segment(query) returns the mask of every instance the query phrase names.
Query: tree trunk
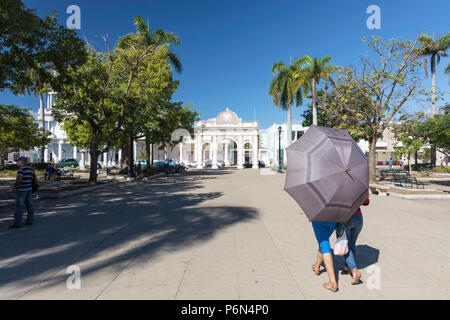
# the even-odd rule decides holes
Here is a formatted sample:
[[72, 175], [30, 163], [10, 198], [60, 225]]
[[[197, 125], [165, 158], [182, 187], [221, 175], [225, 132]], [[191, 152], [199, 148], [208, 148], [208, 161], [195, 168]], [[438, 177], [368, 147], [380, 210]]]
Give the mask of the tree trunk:
[[377, 139], [372, 137], [369, 141], [369, 182], [372, 183], [376, 183], [376, 143]]
[[410, 175], [411, 173], [411, 166], [410, 155], [408, 152], [408, 171]]
[[415, 163], [416, 171], [419, 171], [418, 158], [418, 151], [415, 151]]
[[146, 176], [150, 176], [151, 174], [151, 167], [150, 163], [152, 159], [151, 158], [151, 151], [150, 147], [151, 145], [147, 138], [145, 139], [146, 153]]
[[316, 89], [316, 82], [314, 78], [312, 80], [312, 89], [313, 107], [313, 125], [318, 125], [317, 116], [317, 111], [316, 104], [317, 106]]
[[151, 164], [153, 167], [154, 161], [154, 145], [152, 142], [151, 147]]
[[430, 156], [431, 168], [434, 168], [436, 165], [436, 147], [435, 145], [431, 145], [430, 148]]
[[434, 115], [436, 112], [436, 85], [435, 58], [433, 55], [431, 58], [431, 66], [432, 80], [432, 84], [431, 103], [431, 116], [435, 116]]
[[287, 116], [286, 141], [286, 148], [292, 144], [292, 110], [291, 105], [289, 105], [287, 113], [288, 113]]
[[90, 168], [89, 185], [92, 184], [96, 184], [97, 182], [97, 160], [100, 153], [98, 151], [98, 145], [96, 141], [91, 141], [89, 153], [90, 155]]
[[129, 136], [129, 164], [128, 177], [135, 177], [134, 158], [134, 146], [133, 142], [134, 142], [133, 136], [131, 133]]
[[[44, 135], [45, 133], [45, 119], [44, 100], [43, 95], [41, 92], [39, 95], [40, 102], [40, 106], [41, 120], [42, 121], [40, 125], [41, 125], [43, 132]], [[40, 153], [41, 163], [45, 162], [44, 161], [45, 145], [44, 143], [41, 147]]]

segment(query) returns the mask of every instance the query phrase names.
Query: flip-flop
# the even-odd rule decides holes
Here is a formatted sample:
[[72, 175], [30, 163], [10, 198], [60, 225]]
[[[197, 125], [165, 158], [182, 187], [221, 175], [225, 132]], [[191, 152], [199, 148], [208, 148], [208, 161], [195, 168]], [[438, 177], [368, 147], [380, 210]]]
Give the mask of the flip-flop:
[[313, 272], [318, 276], [319, 274], [320, 276], [320, 266], [318, 266], [315, 264], [313, 264], [312, 267]]
[[328, 282], [329, 283], [324, 283], [323, 286], [324, 288], [333, 292], [337, 292], [338, 291], [338, 287], [336, 284], [336, 287], [334, 287]]
[[352, 278], [351, 284], [354, 285], [359, 284], [360, 282], [361, 274], [359, 274], [356, 278]]

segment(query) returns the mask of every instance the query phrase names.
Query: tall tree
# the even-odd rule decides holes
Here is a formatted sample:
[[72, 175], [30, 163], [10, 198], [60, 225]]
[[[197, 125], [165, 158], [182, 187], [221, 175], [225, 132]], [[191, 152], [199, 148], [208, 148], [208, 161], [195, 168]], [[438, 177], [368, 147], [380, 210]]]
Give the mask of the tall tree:
[[421, 56], [425, 57], [424, 62], [424, 66], [426, 75], [428, 76], [427, 62], [429, 58], [430, 63], [430, 67], [432, 78], [431, 106], [431, 115], [434, 115], [436, 112], [436, 65], [439, 65], [441, 57], [447, 56], [447, 52], [446, 52], [450, 45], [450, 32], [436, 40], [429, 36], [425, 34], [421, 34], [418, 39], [421, 47], [417, 49], [417, 53]]
[[[156, 53], [158, 48], [162, 46], [166, 48], [165, 54], [175, 70], [177, 72], [181, 73], [182, 69], [182, 65], [178, 56], [169, 48], [169, 44], [180, 44], [179, 38], [173, 33], [167, 32], [162, 29], [158, 29], [153, 33], [142, 17], [136, 15], [135, 19], [136, 33], [123, 36], [119, 40], [117, 46], [122, 49], [128, 49], [133, 46], [139, 48], [152, 47], [152, 54]], [[146, 92], [140, 88], [141, 94], [131, 103], [133, 107], [128, 109], [132, 110], [131, 117], [127, 117], [127, 124], [124, 128], [128, 133], [128, 145], [126, 157], [126, 163], [128, 167], [129, 176], [134, 172], [134, 161], [133, 157], [134, 153], [134, 141], [137, 137], [142, 132], [136, 122], [142, 123], [144, 119], [140, 117], [137, 109], [142, 108], [150, 107], [149, 100], [157, 101], [159, 97], [150, 97], [156, 93]], [[136, 84], [152, 81], [152, 77], [141, 72], [142, 78]], [[152, 89], [157, 81], [152, 82], [154, 83], [147, 83]], [[152, 63], [149, 58], [145, 63]], [[172, 82], [175, 84], [178, 86], [178, 82]], [[172, 77], [170, 72], [170, 83]], [[173, 93], [171, 92], [169, 99]]]
[[[26, 72], [26, 76], [30, 82], [26, 84], [22, 83], [21, 85], [17, 86], [19, 94], [23, 95], [25, 94], [29, 95], [32, 93], [35, 97], [39, 97], [40, 106], [39, 109], [39, 113], [41, 117], [41, 121], [39, 125], [43, 132], [45, 133], [45, 117], [44, 98], [44, 94], [50, 91], [49, 83], [44, 82], [46, 77], [43, 74], [43, 72], [49, 72], [48, 69], [53, 70], [53, 68], [44, 68], [40, 63], [36, 63], [34, 67], [30, 69]], [[44, 160], [45, 145], [41, 145], [40, 158], [41, 162], [45, 161]]]
[[317, 87], [322, 79], [329, 80], [332, 73], [338, 70], [338, 68], [332, 65], [330, 65], [331, 57], [327, 56], [320, 58], [312, 58], [307, 55], [299, 59], [301, 69], [297, 71], [297, 75], [296, 76], [300, 84], [301, 83], [309, 82], [308, 88], [310, 88], [312, 94], [313, 118], [313, 125], [318, 125], [317, 116]]
[[376, 145], [377, 141], [389, 127], [393, 119], [406, 102], [413, 99], [419, 99], [424, 92], [420, 87], [422, 76], [420, 72], [420, 64], [416, 51], [418, 40], [412, 41], [402, 41], [394, 39], [384, 40], [379, 36], [367, 42], [372, 53], [362, 59], [360, 67], [352, 66], [339, 73], [338, 77], [334, 83], [330, 83], [331, 92], [326, 92], [321, 99], [321, 105], [325, 111], [341, 119], [347, 128], [358, 129], [369, 143], [369, 175], [371, 183], [376, 181]]
[[294, 63], [288, 66], [281, 62], [277, 62], [272, 65], [272, 72], [275, 76], [271, 82], [269, 88], [269, 94], [274, 103], [277, 107], [287, 111], [287, 121], [286, 144], [287, 148], [292, 142], [292, 112], [291, 107], [294, 103], [298, 106], [302, 104], [303, 93], [302, 92], [302, 83], [298, 81], [298, 70], [301, 63], [300, 59], [297, 59]]
[[64, 75], [67, 68], [82, 64], [85, 58], [85, 54], [83, 42], [77, 36], [74, 30], [70, 30], [58, 24], [56, 18], [56, 13], [52, 16], [42, 18], [38, 17], [35, 10], [27, 9], [21, 0], [1, 0], [0, 5], [0, 90], [8, 88], [16, 94], [23, 88], [33, 86], [33, 82], [29, 75], [30, 70], [36, 70], [39, 74], [42, 83], [46, 83], [53, 75], [45, 69], [51, 63], [59, 78], [53, 82], [55, 86], [64, 82]]
[[0, 165], [6, 159], [9, 152], [24, 150], [28, 150], [35, 147], [40, 146], [44, 143], [47, 144], [50, 140], [48, 134], [44, 134], [34, 121], [34, 118], [29, 109], [22, 109], [16, 106], [6, 105], [0, 105]]
[[392, 124], [391, 128], [397, 141], [394, 142], [395, 154], [399, 159], [405, 155], [406, 155], [409, 164], [408, 168], [411, 172], [411, 155], [415, 154], [415, 164], [418, 169], [418, 152], [423, 145], [423, 137], [421, 127], [423, 123], [424, 117], [423, 113], [410, 114], [406, 113], [399, 117], [398, 121]]

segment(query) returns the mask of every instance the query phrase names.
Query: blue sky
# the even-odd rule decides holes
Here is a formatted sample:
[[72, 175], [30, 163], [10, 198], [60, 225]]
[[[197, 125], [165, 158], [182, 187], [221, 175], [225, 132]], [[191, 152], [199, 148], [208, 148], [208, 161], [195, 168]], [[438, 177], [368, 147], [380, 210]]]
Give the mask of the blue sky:
[[[133, 17], [138, 14], [149, 20], [151, 29], [161, 28], [175, 33], [181, 38], [182, 44], [174, 49], [183, 61], [183, 74], [174, 76], [182, 82], [173, 99], [190, 103], [201, 112], [201, 120], [214, 117], [227, 106], [245, 120], [253, 120], [255, 112], [261, 128], [265, 128], [276, 122], [285, 122], [286, 112], [277, 109], [266, 92], [272, 78], [271, 67], [273, 62], [281, 60], [286, 63], [305, 54], [319, 57], [330, 54], [333, 64], [344, 66], [351, 62], [358, 63], [359, 56], [367, 52], [367, 48], [361, 41], [362, 37], [369, 37], [373, 35], [410, 39], [423, 32], [440, 36], [450, 31], [449, 25], [450, 1], [444, 0], [419, 1], [413, 0], [378, 1], [352, 0], [339, 1], [323, 0], [310, 1], [292, 0], [131, 0], [127, 1], [111, 0], [23, 0], [27, 7], [37, 9], [39, 14], [44, 15], [46, 10], [57, 9], [60, 24], [65, 24], [67, 17], [66, 10], [69, 5], [76, 4], [81, 8], [81, 29], [78, 34], [101, 46], [101, 40], [96, 36], [108, 34], [113, 44], [123, 34], [134, 32]], [[37, 110], [39, 102], [32, 97], [19, 97], [5, 91], [0, 93], [0, 103], [17, 105]], [[366, 27], [367, 7], [373, 3], [381, 7], [381, 30], [370, 30]], [[450, 58], [443, 58], [437, 69], [437, 83], [441, 90], [450, 91], [448, 76], [443, 73]], [[294, 107], [293, 119], [298, 121], [305, 107]], [[431, 83], [429, 79], [423, 83], [428, 89]], [[447, 93], [446, 102], [450, 100]]]

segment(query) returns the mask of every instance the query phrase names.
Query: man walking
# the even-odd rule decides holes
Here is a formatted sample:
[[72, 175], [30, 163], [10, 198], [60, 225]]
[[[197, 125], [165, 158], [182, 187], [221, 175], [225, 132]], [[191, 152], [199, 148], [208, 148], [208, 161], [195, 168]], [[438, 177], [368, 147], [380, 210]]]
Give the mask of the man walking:
[[15, 219], [14, 224], [10, 225], [10, 229], [21, 228], [23, 225], [22, 216], [23, 218], [24, 207], [26, 206], [28, 212], [26, 225], [32, 225], [33, 221], [34, 212], [34, 208], [32, 194], [32, 188], [33, 180], [36, 180], [36, 175], [33, 168], [27, 165], [27, 158], [23, 157], [19, 157], [17, 164], [18, 168], [16, 181], [13, 188], [13, 192], [16, 192], [15, 211]]

